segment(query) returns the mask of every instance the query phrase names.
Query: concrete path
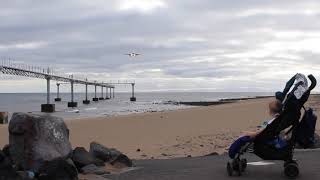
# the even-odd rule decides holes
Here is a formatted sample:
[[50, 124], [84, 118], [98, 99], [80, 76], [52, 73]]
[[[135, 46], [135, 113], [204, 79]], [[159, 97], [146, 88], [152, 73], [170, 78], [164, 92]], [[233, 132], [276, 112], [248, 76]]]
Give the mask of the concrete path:
[[[240, 179], [257, 180], [255, 179], [264, 180], [276, 180], [289, 179], [284, 176], [283, 169], [283, 162], [279, 161], [272, 162], [272, 165], [248, 165], [246, 172], [240, 177], [235, 176], [233, 177], [229, 177], [226, 172], [226, 164], [228, 160], [227, 156], [213, 156], [209, 157], [185, 158], [166, 160], [140, 160], [135, 162], [137, 169], [123, 173], [119, 175], [109, 175], [105, 177], [114, 180], [221, 180]], [[296, 179], [307, 180], [313, 180], [320, 179], [320, 151], [317, 150], [313, 151], [300, 151], [295, 153], [295, 157], [298, 161], [300, 168], [300, 176]], [[259, 162], [261, 160], [252, 154], [248, 154], [246, 157], [249, 162]]]

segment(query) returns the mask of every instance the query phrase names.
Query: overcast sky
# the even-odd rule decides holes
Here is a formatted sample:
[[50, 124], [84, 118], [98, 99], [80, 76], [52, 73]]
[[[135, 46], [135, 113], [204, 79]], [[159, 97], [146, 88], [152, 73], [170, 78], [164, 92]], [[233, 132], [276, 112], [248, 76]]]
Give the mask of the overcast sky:
[[[298, 72], [309, 74], [313, 73], [318, 79], [320, 70], [320, 2], [315, 0], [204, 0], [48, 0], [2, 0], [0, 6], [0, 57], [13, 59], [17, 62], [54, 68], [57, 73], [67, 72], [80, 78], [87, 77], [91, 80], [107, 81], [114, 80], [135, 80], [139, 91], [169, 90], [222, 91], [275, 91], [283, 88], [285, 81]], [[38, 92], [45, 91], [45, 81], [5, 76], [0, 74], [0, 92]], [[135, 58], [122, 55], [129, 52], [143, 53]], [[78, 91], [84, 88], [79, 86]]]

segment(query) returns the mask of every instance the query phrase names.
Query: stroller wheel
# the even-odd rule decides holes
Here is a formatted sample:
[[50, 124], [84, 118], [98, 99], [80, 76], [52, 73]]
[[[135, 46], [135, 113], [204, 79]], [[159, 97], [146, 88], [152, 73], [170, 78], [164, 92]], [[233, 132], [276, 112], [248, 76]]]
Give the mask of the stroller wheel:
[[233, 170], [232, 166], [230, 162], [228, 162], [227, 165], [227, 172], [229, 176], [232, 176], [233, 172]]
[[242, 171], [243, 173], [246, 169], [247, 165], [247, 160], [245, 159], [241, 159]]
[[299, 168], [297, 163], [295, 162], [288, 162], [290, 163], [286, 163], [284, 171], [285, 175], [290, 178], [296, 178], [299, 174]]
[[237, 173], [239, 173], [236, 175], [241, 176], [243, 171], [244, 171], [241, 161], [238, 161], [238, 169]]

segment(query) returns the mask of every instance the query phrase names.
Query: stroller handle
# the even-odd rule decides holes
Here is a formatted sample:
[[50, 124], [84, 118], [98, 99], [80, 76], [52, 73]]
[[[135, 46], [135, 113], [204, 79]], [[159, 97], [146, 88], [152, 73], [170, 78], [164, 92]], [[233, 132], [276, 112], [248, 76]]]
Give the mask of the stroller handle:
[[317, 81], [315, 77], [311, 74], [309, 75], [308, 76], [309, 80], [310, 78], [311, 84], [309, 88], [310, 91], [316, 87]]

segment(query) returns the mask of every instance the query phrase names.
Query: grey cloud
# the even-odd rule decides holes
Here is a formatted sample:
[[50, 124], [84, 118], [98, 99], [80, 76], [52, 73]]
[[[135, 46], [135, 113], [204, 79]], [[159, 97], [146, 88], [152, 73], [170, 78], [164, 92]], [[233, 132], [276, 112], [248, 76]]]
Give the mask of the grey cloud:
[[[269, 0], [262, 1], [250, 0], [239, 1], [229, 0], [189, 0], [165, 1], [167, 7], [155, 9], [147, 13], [143, 13], [136, 10], [118, 11], [115, 6], [121, 1], [112, 0], [82, 1], [49, 1], [39, 0], [30, 2], [15, 0], [10, 0], [2, 2], [0, 9], [0, 56], [9, 56], [14, 59], [27, 63], [54, 67], [57, 71], [74, 73], [84, 77], [86, 72], [89, 78], [112, 79], [119, 79], [132, 78], [141, 84], [140, 89], [147, 88], [179, 89], [172, 81], [178, 81], [182, 88], [191, 88], [189, 82], [213, 81], [207, 87], [212, 88], [220, 85], [227, 90], [233, 90], [241, 86], [255, 86], [268, 89], [272, 89], [277, 78], [266, 78], [264, 74], [271, 73], [268, 77], [279, 75], [273, 70], [285, 69], [281, 75], [284, 79], [296, 71], [307, 71], [309, 67], [313, 73], [319, 68], [319, 50], [308, 47], [303, 47], [302, 41], [306, 39], [319, 38], [314, 34], [319, 33], [320, 23], [318, 22], [320, 11], [319, 2], [310, 0], [306, 1], [298, 1], [287, 0], [283, 1]], [[303, 32], [297, 37], [284, 38], [274, 33], [280, 32], [285, 33], [295, 31]], [[285, 47], [268, 47], [268, 43], [296, 44], [295, 49], [289, 49]], [[38, 43], [44, 43], [34, 48], [11, 48], [18, 44]], [[136, 51], [144, 55], [131, 59], [123, 54], [131, 51]], [[153, 85], [143, 85], [150, 80], [156, 81]], [[300, 13], [308, 10], [313, 13]], [[304, 66], [296, 67], [303, 62]], [[233, 85], [237, 80], [237, 86]], [[227, 81], [222, 84], [221, 80]], [[157, 69], [161, 71], [151, 71]]]

